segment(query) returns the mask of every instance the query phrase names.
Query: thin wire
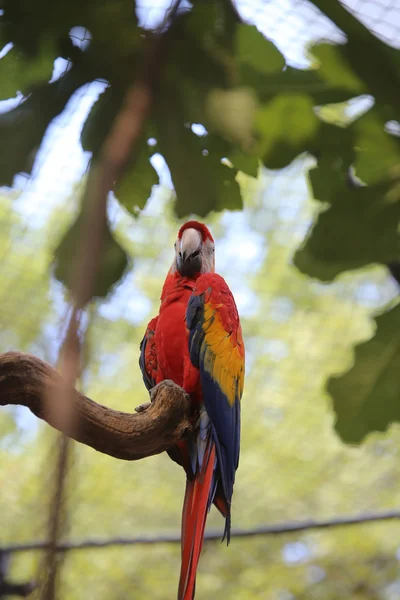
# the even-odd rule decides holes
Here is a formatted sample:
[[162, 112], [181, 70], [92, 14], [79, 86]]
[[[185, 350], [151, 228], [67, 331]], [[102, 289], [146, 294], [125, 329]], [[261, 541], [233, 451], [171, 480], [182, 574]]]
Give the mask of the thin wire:
[[[308, 520], [296, 522], [285, 522], [274, 525], [265, 525], [253, 528], [233, 530], [231, 536], [237, 538], [244, 538], [273, 535], [273, 536], [319, 529], [325, 529], [393, 520], [400, 520], [400, 509], [391, 511], [364, 513], [359, 515], [340, 517], [323, 520]], [[77, 542], [67, 542], [57, 545], [56, 550], [60, 552], [65, 552], [75, 550], [103, 548], [113, 546], [169, 544], [181, 543], [181, 534], [127, 537], [116, 537], [103, 540], [87, 539]], [[43, 550], [48, 548], [48, 542], [31, 542], [23, 544], [14, 544], [2, 547], [1, 551], [7, 554], [23, 552]], [[221, 540], [222, 535], [220, 531], [212, 530], [205, 534], [204, 541]]]

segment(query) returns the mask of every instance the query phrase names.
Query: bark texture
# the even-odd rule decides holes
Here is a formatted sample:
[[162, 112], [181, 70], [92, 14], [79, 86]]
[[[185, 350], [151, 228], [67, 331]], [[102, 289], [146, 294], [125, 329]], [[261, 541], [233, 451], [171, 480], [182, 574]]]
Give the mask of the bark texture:
[[70, 397], [73, 404], [74, 418], [65, 420], [61, 411], [57, 411], [57, 397], [66, 386], [60, 375], [51, 365], [32, 355], [18, 352], [8, 352], [0, 355], [0, 406], [19, 405], [28, 407], [32, 413], [69, 437], [93, 448], [98, 451], [123, 460], [136, 460], [163, 452], [189, 434], [191, 427], [189, 416], [190, 405], [188, 396], [184, 390], [171, 381], [164, 381], [152, 390], [152, 401], [149, 406], [133, 414], [114, 410], [95, 402], [72, 387]]

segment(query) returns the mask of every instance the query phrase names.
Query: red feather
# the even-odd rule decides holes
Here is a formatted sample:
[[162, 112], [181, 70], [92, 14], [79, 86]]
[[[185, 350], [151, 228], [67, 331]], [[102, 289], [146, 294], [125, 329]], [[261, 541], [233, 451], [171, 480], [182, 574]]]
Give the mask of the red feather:
[[214, 242], [214, 240], [207, 226], [202, 223], [192, 220], [194, 221], [189, 221], [184, 224], [180, 229], [178, 233], [178, 239], [181, 239], [184, 231], [190, 228], [195, 229], [201, 233], [203, 242], [208, 239]]
[[204, 457], [201, 470], [194, 480], [187, 480], [185, 496], [182, 517], [182, 557], [181, 570], [178, 594], [178, 600], [192, 600], [194, 597], [197, 567], [202, 547], [207, 515], [210, 504], [210, 498], [213, 480], [216, 453], [214, 445], [210, 438], [208, 448]]

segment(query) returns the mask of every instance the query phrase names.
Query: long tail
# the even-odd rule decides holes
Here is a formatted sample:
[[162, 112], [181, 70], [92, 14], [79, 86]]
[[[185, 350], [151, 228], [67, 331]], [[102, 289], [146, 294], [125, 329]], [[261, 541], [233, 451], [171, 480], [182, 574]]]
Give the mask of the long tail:
[[193, 480], [187, 480], [182, 517], [182, 557], [178, 596], [178, 600], [190, 600], [194, 598], [197, 567], [202, 547], [207, 514], [213, 499], [213, 487], [216, 452], [214, 443], [210, 441], [203, 458], [201, 470]]

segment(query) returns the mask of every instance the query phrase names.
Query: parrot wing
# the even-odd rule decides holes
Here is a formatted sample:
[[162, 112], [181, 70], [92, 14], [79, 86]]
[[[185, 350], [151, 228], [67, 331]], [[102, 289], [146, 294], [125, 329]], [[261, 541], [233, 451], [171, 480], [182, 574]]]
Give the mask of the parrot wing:
[[156, 384], [157, 371], [158, 367], [157, 360], [155, 335], [158, 317], [154, 317], [149, 323], [144, 336], [141, 342], [140, 347], [141, 355], [140, 353], [139, 364], [145, 385], [148, 390], [152, 389]]
[[[157, 357], [156, 334], [156, 329], [158, 320], [158, 316], [150, 321], [148, 325], [144, 336], [140, 344], [140, 350], [139, 365], [142, 372], [143, 380], [148, 391], [149, 391], [157, 384], [160, 379], [158, 378], [159, 372]], [[170, 458], [188, 471], [190, 468], [190, 461], [188, 453], [185, 450], [185, 444], [182, 444], [180, 448], [173, 446], [167, 452]]]
[[220, 476], [216, 495], [214, 502], [227, 518], [225, 533], [229, 542], [230, 524], [230, 507], [236, 470], [239, 462], [240, 440], [240, 401], [243, 393], [245, 362], [245, 352], [238, 312], [232, 293], [223, 278], [216, 274], [204, 274], [196, 281], [196, 288], [189, 301], [186, 314], [186, 321], [189, 332], [189, 349], [191, 361], [200, 371], [203, 402], [211, 423], [212, 436], [216, 446], [217, 462]]

